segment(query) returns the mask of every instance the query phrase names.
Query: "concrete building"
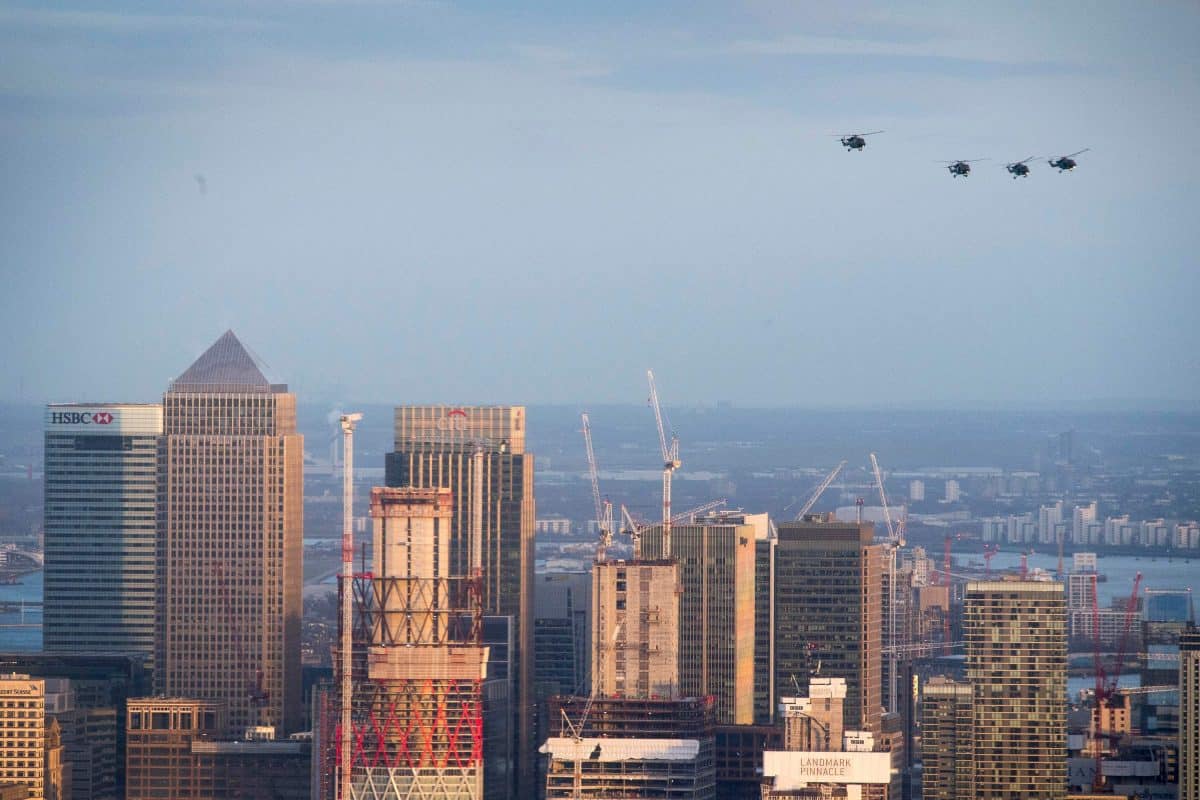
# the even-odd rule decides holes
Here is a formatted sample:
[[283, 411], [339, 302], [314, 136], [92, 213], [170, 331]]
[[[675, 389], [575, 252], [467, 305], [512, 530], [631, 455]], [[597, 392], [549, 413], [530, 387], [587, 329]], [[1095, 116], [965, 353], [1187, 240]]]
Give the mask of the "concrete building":
[[[714, 800], [715, 790], [713, 704], [706, 698], [557, 698], [552, 703], [552, 718], [563, 721], [559, 735], [548, 739], [542, 749], [549, 759], [546, 784], [545, 800], [606, 800], [617, 797], [675, 800]], [[590, 706], [590, 712], [584, 718], [584, 708]]]
[[679, 697], [679, 587], [678, 564], [675, 560], [618, 561], [599, 562], [593, 566], [592, 628], [594, 637], [591, 672], [593, 694], [602, 697], [621, 696], [643, 698], [655, 696], [666, 698]]
[[826, 517], [811, 516], [803, 520], [778, 524], [778, 542], [775, 548], [775, 697], [793, 693], [794, 680], [804, 684], [819, 666], [821, 676], [843, 678], [847, 684], [845, 716], [848, 729], [878, 732], [881, 710], [882, 593], [886, 546], [873, 544], [874, 528], [870, 523], [844, 523]]
[[941, 678], [934, 678], [923, 685], [921, 703], [921, 758], [923, 769], [923, 797], [927, 800], [957, 800], [971, 796], [973, 759], [973, 697], [970, 685]]
[[104, 404], [50, 404], [45, 410], [44, 554], [44, 597], [43, 644], [45, 651], [84, 654], [131, 652], [153, 658], [155, 623], [157, 448], [163, 422], [161, 405], [108, 403]]
[[[699, 517], [694, 523], [672, 525], [671, 556], [678, 561], [679, 590], [678, 631], [679, 693], [687, 697], [713, 696], [716, 700], [716, 721], [718, 725], [751, 724], [754, 718], [755, 574], [756, 530], [767, 527], [766, 514], [748, 515], [738, 512], [720, 512]], [[642, 555], [648, 559], [662, 558], [662, 528], [654, 525], [642, 532]], [[758, 517], [757, 524], [747, 516]]]
[[513, 661], [515, 729], [518, 733], [515, 792], [527, 797], [535, 787], [536, 702], [533, 690], [535, 668], [533, 620], [535, 510], [534, 491], [534, 456], [526, 451], [526, 414], [522, 406], [488, 406], [462, 407], [436, 406], [402, 406], [395, 409], [394, 450], [385, 457], [387, 487], [450, 488], [453, 498], [450, 546], [450, 568], [453, 575], [466, 575], [470, 560], [472, 499], [478, 496], [482, 504], [481, 539], [484, 614], [512, 616], [516, 645]]
[[775, 622], [775, 551], [777, 539], [772, 526], [768, 524], [765, 529], [756, 531], [755, 550], [755, 629], [754, 652], [754, 720], [758, 725], [769, 725], [774, 721], [776, 712], [774, 684], [775, 676], [775, 654], [774, 650]]
[[28, 790], [28, 797], [37, 800], [50, 800], [54, 792], [53, 787], [48, 785], [46, 772], [47, 734], [47, 718], [45, 714], [45, 684], [42, 679], [14, 673], [0, 675], [0, 784], [9, 783], [24, 784]]
[[925, 499], [925, 484], [923, 480], [915, 479], [910, 481], [909, 488], [909, 500], [913, 503], [923, 502]]
[[1200, 800], [1200, 629], [1190, 625], [1181, 635], [1179, 643], [1180, 657], [1179, 682], [1180, 689], [1179, 732], [1179, 800]]
[[1085, 506], [1077, 506], [1073, 509], [1072, 520], [1072, 543], [1076, 545], [1085, 545], [1093, 543], [1092, 538], [1091, 527], [1097, 520], [1097, 505], [1094, 501]]
[[[483, 793], [482, 683], [486, 676], [488, 653], [483, 641], [479, 579], [468, 565], [468, 575], [456, 574], [452, 563], [453, 495], [450, 489], [375, 488], [371, 492], [370, 514], [373, 521], [373, 567], [369, 577], [359, 578], [355, 588], [356, 610], [350, 789], [354, 800], [413, 800], [434, 796], [448, 800], [479, 800]], [[327, 771], [332, 772], [335, 761], [326, 753]]]
[[958, 480], [950, 479], [945, 482], [944, 503], [957, 503], [961, 498], [961, 488]]
[[158, 634], [156, 640], [156, 683], [159, 693], [224, 703], [233, 730], [268, 724], [281, 733], [299, 730], [302, 721], [300, 651], [303, 507], [303, 437], [296, 432], [295, 396], [283, 385], [270, 383], [234, 334], [229, 330], [172, 383], [163, 398], [164, 425], [160, 461]]
[[973, 768], [972, 778], [976, 800], [1008, 800], [1015, 796], [1037, 800], [1062, 800], [1066, 795], [1066, 705], [1063, 693], [1066, 682], [1066, 605], [1062, 583], [1045, 581], [986, 581], [968, 583], [965, 590], [964, 617], [968, 681], [972, 690]]

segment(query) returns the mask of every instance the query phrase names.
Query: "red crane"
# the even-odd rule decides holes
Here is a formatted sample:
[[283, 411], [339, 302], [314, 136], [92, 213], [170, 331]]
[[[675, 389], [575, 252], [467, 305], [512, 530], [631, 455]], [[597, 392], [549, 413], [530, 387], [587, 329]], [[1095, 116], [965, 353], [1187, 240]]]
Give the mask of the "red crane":
[[1093, 787], [1098, 789], [1104, 786], [1104, 778], [1102, 770], [1102, 750], [1100, 741], [1103, 713], [1116, 693], [1117, 685], [1123, 667], [1132, 619], [1137, 607], [1138, 593], [1142, 576], [1139, 571], [1135, 576], [1131, 594], [1126, 606], [1121, 635], [1118, 645], [1117, 658], [1111, 675], [1106, 671], [1100, 658], [1101, 642], [1101, 634], [1099, 622], [1099, 606], [1097, 586], [1097, 577], [1094, 572], [1091, 579], [1092, 599], [1092, 620], [1094, 644], [1095, 692], [1095, 704], [1093, 722], [1093, 728], [1096, 734], [1093, 744], [1095, 755], [1095, 766]]
[[990, 580], [991, 574], [991, 563], [992, 559], [999, 551], [998, 545], [993, 544], [991, 545], [985, 545], [983, 551], [983, 556], [985, 563], [986, 578]]

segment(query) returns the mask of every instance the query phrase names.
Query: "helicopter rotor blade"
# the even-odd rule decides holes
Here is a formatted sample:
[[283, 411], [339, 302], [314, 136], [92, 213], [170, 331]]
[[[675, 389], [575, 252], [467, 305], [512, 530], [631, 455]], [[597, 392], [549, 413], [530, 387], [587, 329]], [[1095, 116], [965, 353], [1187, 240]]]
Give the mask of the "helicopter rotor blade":
[[881, 130], [877, 130], [872, 132], [859, 134], [857, 135], [864, 136], [879, 134], [884, 132], [886, 131]]
[[1089, 151], [1091, 148], [1086, 148], [1076, 152], [1064, 157], [1071, 158], [1081, 154]]

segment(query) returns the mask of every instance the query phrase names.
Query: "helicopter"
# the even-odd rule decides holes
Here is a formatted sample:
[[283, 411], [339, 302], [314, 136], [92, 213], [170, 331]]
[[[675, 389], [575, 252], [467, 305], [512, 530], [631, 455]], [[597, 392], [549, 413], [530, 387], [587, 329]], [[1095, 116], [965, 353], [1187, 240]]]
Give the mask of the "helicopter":
[[960, 176], [965, 177], [969, 176], [971, 169], [970, 164], [976, 161], [986, 160], [988, 159], [975, 159], [973, 160], [960, 160], [951, 162], [949, 161], [939, 162], [947, 165], [947, 168], [952, 176], [956, 178]]
[[848, 151], [855, 150], [861, 151], [866, 145], [865, 136], [873, 135], [885, 132], [880, 130], [872, 132], [859, 134], [838, 135], [842, 144]]
[[1074, 157], [1090, 150], [1090, 148], [1086, 148], [1069, 155], [1063, 156], [1053, 160], [1048, 161], [1049, 165], [1058, 169], [1060, 173], [1064, 171], [1071, 171], [1077, 164]]
[[1005, 168], [1015, 179], [1019, 177], [1027, 177], [1030, 172], [1028, 162], [1032, 161], [1037, 156], [1032, 156], [1022, 161], [1006, 164]]

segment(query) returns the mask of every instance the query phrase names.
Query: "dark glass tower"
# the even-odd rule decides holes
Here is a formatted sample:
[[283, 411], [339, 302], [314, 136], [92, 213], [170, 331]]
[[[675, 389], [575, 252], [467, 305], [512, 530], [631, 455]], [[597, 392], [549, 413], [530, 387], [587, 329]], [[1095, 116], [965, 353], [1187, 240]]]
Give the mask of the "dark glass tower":
[[[449, 488], [453, 495], [450, 544], [450, 574], [467, 576], [471, 562], [472, 530], [479, 525], [484, 614], [511, 616], [516, 647], [512, 658], [517, 759], [514, 789], [517, 797], [535, 796], [536, 722], [534, 693], [533, 595], [534, 573], [534, 460], [525, 450], [525, 408], [517, 406], [456, 407], [448, 406], [404, 406], [395, 408], [395, 450], [386, 456], [386, 484], [390, 487]], [[484, 787], [489, 795], [495, 787]]]

